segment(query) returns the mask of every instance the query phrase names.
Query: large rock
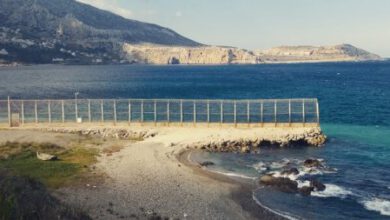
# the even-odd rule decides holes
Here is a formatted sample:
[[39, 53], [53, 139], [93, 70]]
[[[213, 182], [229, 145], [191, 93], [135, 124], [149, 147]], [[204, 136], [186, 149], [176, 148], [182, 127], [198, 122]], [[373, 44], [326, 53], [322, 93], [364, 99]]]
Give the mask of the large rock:
[[308, 168], [318, 168], [323, 167], [323, 166], [319, 160], [315, 159], [308, 159], [306, 160], [305, 160], [303, 165]]
[[205, 162], [201, 162], [199, 165], [203, 167], [206, 167], [215, 165], [215, 163], [210, 161], [203, 161]]
[[311, 180], [310, 183], [310, 187], [312, 187], [317, 191], [324, 191], [326, 188], [326, 186], [322, 183], [316, 180]]
[[296, 168], [289, 168], [291, 169], [286, 169], [281, 172], [281, 175], [297, 175], [299, 174], [299, 170]]
[[57, 156], [49, 154], [36, 152], [36, 155], [39, 160], [46, 161], [51, 161], [59, 159], [57, 157]]
[[265, 185], [271, 186], [283, 192], [291, 193], [295, 193], [298, 192], [298, 185], [296, 181], [291, 180], [287, 178], [278, 177], [274, 177], [271, 175], [265, 175], [260, 178], [260, 183], [264, 184]]
[[310, 196], [312, 191], [314, 190], [314, 187], [308, 186], [304, 186], [298, 189], [300, 190], [298, 190], [302, 195], [306, 196]]

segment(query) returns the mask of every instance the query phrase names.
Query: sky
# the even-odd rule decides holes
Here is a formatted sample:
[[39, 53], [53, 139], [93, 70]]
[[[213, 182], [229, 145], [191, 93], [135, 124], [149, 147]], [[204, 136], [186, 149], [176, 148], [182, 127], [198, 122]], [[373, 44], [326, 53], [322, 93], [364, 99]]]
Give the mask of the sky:
[[386, 57], [390, 57], [390, 0], [77, 0], [102, 9], [108, 10], [127, 18], [157, 24], [172, 29], [182, 35], [204, 44], [233, 46], [248, 49], [266, 49], [277, 46], [286, 45], [332, 45], [344, 43], [348, 43]]

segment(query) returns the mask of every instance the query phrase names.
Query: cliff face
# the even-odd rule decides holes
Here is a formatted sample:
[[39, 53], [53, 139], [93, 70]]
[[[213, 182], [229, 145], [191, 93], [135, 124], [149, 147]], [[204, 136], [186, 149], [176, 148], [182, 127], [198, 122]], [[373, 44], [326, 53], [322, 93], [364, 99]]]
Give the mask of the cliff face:
[[153, 64], [241, 64], [277, 63], [300, 62], [310, 62], [353, 61], [380, 60], [381, 58], [376, 55], [349, 45], [342, 45], [321, 47], [303, 46], [287, 46], [274, 48], [264, 51], [254, 52], [236, 48], [210, 46], [194, 47], [173, 47], [153, 45], [140, 45], [124, 44], [122, 48], [123, 58], [132, 63]]
[[124, 58], [133, 63], [152, 64], [255, 64], [260, 62], [252, 52], [241, 49], [234, 48], [210, 46], [194, 47], [173, 47], [150, 45], [139, 45], [123, 44], [123, 52]]
[[256, 54], [259, 57], [265, 62], [310, 62], [323, 61], [321, 62], [330, 61], [356, 61], [377, 60], [381, 60], [380, 56], [370, 53], [364, 50], [360, 49], [348, 44], [341, 44], [343, 45], [314, 47], [315, 46], [285, 46], [273, 48], [263, 51], [257, 51]]

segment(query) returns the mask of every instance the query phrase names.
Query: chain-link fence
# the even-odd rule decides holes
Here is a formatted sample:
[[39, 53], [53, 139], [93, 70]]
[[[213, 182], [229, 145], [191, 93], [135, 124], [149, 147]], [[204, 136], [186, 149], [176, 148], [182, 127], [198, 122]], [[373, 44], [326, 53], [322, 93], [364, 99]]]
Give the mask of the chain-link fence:
[[16, 126], [29, 123], [57, 123], [76, 122], [80, 123], [93, 122], [139, 122], [144, 123], [148, 122], [161, 123], [215, 123], [238, 124], [246, 123], [250, 124], [281, 123], [286, 123], [290, 124], [297, 123], [319, 123], [319, 108], [317, 99], [296, 99], [254, 100], [194, 100], [162, 99], [97, 99], [51, 100], [14, 100], [0, 100], [0, 123]]

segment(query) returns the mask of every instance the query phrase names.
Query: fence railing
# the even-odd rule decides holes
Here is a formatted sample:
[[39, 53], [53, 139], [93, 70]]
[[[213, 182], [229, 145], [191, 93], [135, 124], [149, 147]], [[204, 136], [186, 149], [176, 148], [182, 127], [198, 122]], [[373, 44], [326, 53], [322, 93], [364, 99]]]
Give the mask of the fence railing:
[[275, 124], [284, 123], [292, 124], [297, 123], [315, 123], [320, 124], [318, 99], [277, 99], [247, 100], [209, 100], [165, 99], [83, 99], [61, 100], [10, 100], [0, 100], [0, 123], [7, 123], [11, 126], [16, 126], [31, 123], [57, 123], [76, 122], [80, 123], [93, 122], [126, 122], [130, 123], [137, 122], [144, 123], [148, 122], [157, 123], [197, 123], [246, 124], [267, 124], [271, 123]]

